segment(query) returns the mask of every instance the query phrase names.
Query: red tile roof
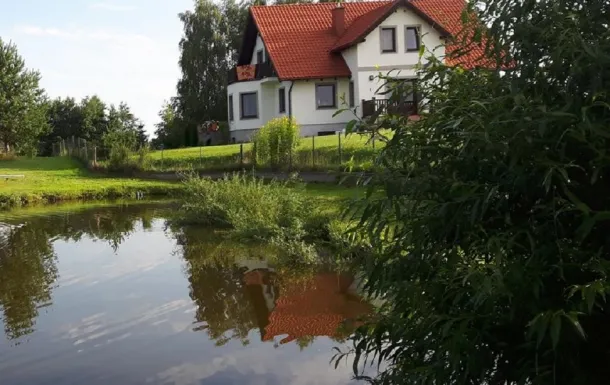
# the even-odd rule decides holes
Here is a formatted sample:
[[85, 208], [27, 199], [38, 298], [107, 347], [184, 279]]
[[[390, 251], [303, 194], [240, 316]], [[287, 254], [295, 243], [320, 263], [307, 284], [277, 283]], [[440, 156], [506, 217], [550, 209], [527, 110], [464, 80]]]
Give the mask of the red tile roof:
[[[461, 13], [465, 5], [464, 0], [397, 0], [393, 1], [379, 1], [344, 3], [346, 32], [337, 38], [332, 29], [332, 9], [336, 7], [336, 3], [319, 3], [266, 6], [252, 6], [251, 15], [262, 38], [280, 79], [285, 80], [338, 77], [346, 77], [351, 75], [350, 71], [339, 51], [361, 41], [369, 32], [385, 19], [395, 6], [402, 4], [406, 5], [429, 22], [433, 23], [442, 34], [457, 34], [461, 28]], [[462, 64], [469, 65], [478, 51], [463, 59]], [[447, 52], [452, 50], [450, 45]]]

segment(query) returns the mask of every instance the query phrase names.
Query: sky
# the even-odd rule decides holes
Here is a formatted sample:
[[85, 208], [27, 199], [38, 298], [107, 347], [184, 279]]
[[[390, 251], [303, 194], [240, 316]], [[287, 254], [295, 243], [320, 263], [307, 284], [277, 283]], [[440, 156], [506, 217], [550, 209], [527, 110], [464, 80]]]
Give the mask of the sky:
[[144, 122], [148, 133], [153, 134], [158, 113], [164, 101], [175, 95], [176, 83], [181, 73], [178, 66], [179, 52], [178, 44], [182, 34], [182, 26], [177, 14], [192, 7], [192, 0], [0, 0], [0, 38], [15, 43], [28, 68], [37, 69], [42, 75], [41, 85], [51, 98], [70, 96], [79, 99], [96, 93], [104, 102], [118, 104], [124, 100], [131, 108], [133, 113]]

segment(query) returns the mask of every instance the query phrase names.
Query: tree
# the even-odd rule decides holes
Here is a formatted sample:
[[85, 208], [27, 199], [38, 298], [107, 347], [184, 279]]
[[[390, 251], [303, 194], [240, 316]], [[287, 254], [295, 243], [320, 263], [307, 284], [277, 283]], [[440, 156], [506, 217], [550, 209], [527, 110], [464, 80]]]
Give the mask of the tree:
[[138, 120], [138, 124], [136, 128], [136, 147], [138, 148], [142, 148], [147, 146], [148, 144], [148, 135], [145, 130], [144, 125], [140, 120]]
[[38, 72], [26, 69], [24, 60], [18, 53], [16, 46], [11, 43], [7, 43], [0, 39], [0, 140], [3, 144], [5, 151], [15, 150], [24, 153], [32, 154], [36, 152], [38, 137], [49, 129], [46, 120], [46, 112], [47, 104], [45, 99], [44, 90], [39, 87], [40, 76]]
[[108, 126], [107, 131], [103, 136], [104, 145], [108, 147], [118, 146], [123, 147], [129, 150], [135, 150], [138, 144], [138, 138], [139, 132], [142, 127], [141, 123], [133, 114], [127, 104], [123, 103], [120, 103], [118, 108], [113, 105], [110, 106], [107, 118]]
[[157, 148], [162, 145], [166, 148], [176, 148], [184, 146], [184, 129], [178, 117], [177, 106], [176, 100], [173, 100], [165, 103], [158, 115], [160, 119], [160, 122], [156, 124], [155, 139], [153, 139], [153, 146]]
[[[358, 261], [366, 273], [368, 293], [386, 298], [377, 320], [361, 330], [354, 338], [356, 358], [372, 357], [389, 363], [376, 381], [391, 384], [604, 384], [610, 374], [608, 365], [610, 308], [605, 298], [610, 290], [610, 219], [610, 159], [607, 154], [610, 143], [610, 31], [607, 27], [610, 6], [607, 0], [576, 1], [558, 0], [481, 0], [463, 20], [474, 20], [457, 39], [467, 37], [485, 47], [484, 68], [456, 69], [435, 61], [422, 70], [420, 90], [433, 109], [417, 123], [394, 118], [385, 122], [396, 130], [380, 157], [377, 181], [383, 192], [372, 194], [360, 216], [363, 231], [374, 247], [374, 253]], [[459, 63], [470, 48], [465, 42], [452, 60]]]
[[77, 136], [90, 141], [99, 143], [108, 129], [107, 114], [106, 104], [96, 95], [83, 98], [80, 105], [83, 120], [81, 129]]
[[180, 19], [184, 25], [184, 35], [180, 42], [181, 57], [179, 62], [182, 72], [182, 76], [177, 85], [178, 94], [177, 99], [180, 113], [185, 125], [185, 145], [196, 145], [198, 141], [197, 125], [206, 120], [225, 120], [227, 112], [226, 89], [228, 71], [230, 63], [228, 55], [226, 34], [223, 29], [226, 25], [223, 20], [223, 14], [221, 8], [210, 0], [196, 0], [194, 11], [187, 11], [179, 15]]

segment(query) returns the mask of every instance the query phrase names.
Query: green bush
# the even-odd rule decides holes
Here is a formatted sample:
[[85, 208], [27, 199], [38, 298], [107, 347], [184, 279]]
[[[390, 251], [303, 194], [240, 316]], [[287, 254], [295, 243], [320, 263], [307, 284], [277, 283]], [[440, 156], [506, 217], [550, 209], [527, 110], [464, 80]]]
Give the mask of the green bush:
[[207, 178], [191, 177], [185, 182], [187, 192], [182, 207], [184, 221], [189, 222], [232, 228], [237, 236], [246, 239], [269, 240], [275, 237], [297, 239], [302, 238], [305, 224], [312, 215], [312, 209], [304, 196], [293, 188], [289, 188], [286, 184], [275, 182], [266, 183], [259, 179], [249, 177], [243, 174], [235, 174], [216, 181]]
[[383, 170], [374, 177], [384, 188], [383, 196], [373, 196], [359, 215], [362, 234], [367, 234], [377, 253], [360, 261], [367, 278], [367, 292], [386, 299], [375, 322], [360, 330], [355, 339], [356, 359], [368, 357], [388, 362], [377, 381], [386, 384], [501, 384], [564, 385], [609, 383], [610, 309], [607, 299], [610, 289], [610, 156], [610, 31], [607, 26], [609, 8], [607, 0], [592, 0], [585, 2], [533, 0], [484, 0], [476, 3], [478, 17], [485, 28], [467, 36], [487, 36], [489, 57], [484, 68], [461, 70], [433, 62], [420, 73], [422, 100], [433, 100], [432, 110], [417, 123], [389, 122], [397, 131], [380, 156]]
[[128, 147], [120, 144], [114, 144], [110, 149], [108, 160], [108, 165], [109, 169], [114, 170], [122, 170], [131, 166], [132, 164], [130, 157], [131, 152]]
[[253, 136], [253, 155], [258, 165], [268, 165], [274, 168], [285, 166], [291, 163], [300, 140], [300, 129], [295, 120], [287, 117], [283, 117], [274, 119], [268, 122]]

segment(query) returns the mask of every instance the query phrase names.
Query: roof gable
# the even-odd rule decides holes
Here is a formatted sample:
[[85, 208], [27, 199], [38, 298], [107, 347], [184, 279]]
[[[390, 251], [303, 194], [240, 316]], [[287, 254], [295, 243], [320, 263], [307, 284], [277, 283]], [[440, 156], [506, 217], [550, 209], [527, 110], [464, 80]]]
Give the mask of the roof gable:
[[363, 41], [366, 36], [376, 28], [395, 11], [401, 6], [403, 6], [410, 10], [440, 32], [444, 37], [448, 37], [453, 34], [427, 14], [421, 10], [414, 4], [417, 1], [405, 0], [398, 0], [389, 3], [363, 15], [356, 19], [349, 27], [346, 31], [337, 41], [332, 49], [333, 52], [338, 52]]
[[461, 28], [461, 14], [465, 6], [464, 0], [395, 0], [393, 1], [375, 1], [344, 3], [340, 6], [345, 7], [345, 33], [340, 36], [335, 35], [332, 26], [332, 9], [338, 6], [334, 3], [322, 3], [294, 4], [251, 7], [239, 61], [239, 64], [249, 63], [252, 55], [257, 33], [261, 36], [269, 56], [274, 65], [280, 79], [285, 80], [348, 77], [351, 73], [342, 56], [340, 51], [356, 44], [381, 23], [399, 6], [405, 6], [446, 36], [457, 34]]

